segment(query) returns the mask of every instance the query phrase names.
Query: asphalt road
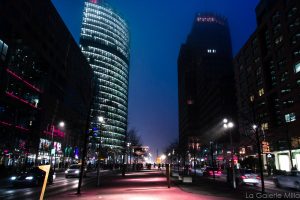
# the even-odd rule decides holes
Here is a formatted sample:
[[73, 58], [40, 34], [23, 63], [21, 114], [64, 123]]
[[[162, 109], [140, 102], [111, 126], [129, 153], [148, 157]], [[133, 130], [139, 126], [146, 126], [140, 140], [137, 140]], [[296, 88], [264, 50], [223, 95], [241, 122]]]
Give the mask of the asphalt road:
[[[9, 183], [7, 183], [1, 186], [0, 187], [0, 199], [7, 200], [32, 200], [39, 199], [40, 194], [41, 190], [41, 186], [39, 187], [14, 187]], [[65, 173], [61, 172], [56, 174], [58, 175], [57, 176], [53, 184], [47, 186], [45, 193], [45, 199], [46, 199], [52, 196], [56, 196], [62, 193], [66, 193], [67, 192], [72, 193], [76, 193], [78, 185], [78, 178], [65, 178], [64, 174]], [[82, 187], [83, 189], [90, 185], [95, 184], [96, 182], [96, 172], [91, 172], [87, 174], [87, 177], [83, 178]], [[101, 174], [102, 176], [107, 173], [109, 172], [107, 171], [102, 171]]]
[[[183, 190], [181, 191], [172, 187], [172, 190], [166, 190], [166, 178], [162, 175], [162, 171], [154, 170], [148, 172], [132, 172], [126, 175], [125, 179], [119, 174], [114, 173], [110, 171], [102, 171], [101, 174], [102, 179], [100, 188], [96, 187], [97, 178], [96, 177], [96, 172], [92, 172], [88, 173], [86, 178], [83, 179], [82, 188], [82, 196], [78, 199], [86, 199], [87, 195], [91, 199], [95, 198], [112, 199], [126, 199], [125, 196], [131, 199], [139, 199], [134, 196], [149, 199], [169, 199], [170, 194], [173, 198], [181, 199], [181, 198], [190, 200], [194, 198], [207, 199], [219, 199], [220, 197], [232, 199], [239, 199], [244, 198], [246, 193], [260, 192], [261, 188], [260, 185], [256, 186], [248, 185], [239, 186], [235, 196], [229, 187], [226, 183], [226, 175], [223, 175], [214, 181], [212, 178], [200, 177], [197, 183], [178, 186]], [[66, 179], [63, 172], [57, 174], [57, 176], [52, 185], [48, 185], [45, 194], [45, 199], [70, 199], [79, 198], [75, 194], [77, 190], [78, 182], [78, 178], [70, 178]], [[2, 185], [0, 183], [0, 199], [11, 200], [34, 200], [39, 198], [41, 187], [29, 187], [15, 188], [8, 184]], [[265, 180], [266, 193], [284, 193], [289, 192], [298, 193], [297, 191], [287, 188], [277, 188], [270, 178]], [[155, 198], [150, 194], [159, 194], [161, 198]], [[196, 196], [190, 195], [188, 193], [198, 194]], [[174, 197], [173, 193], [177, 193]]]
[[[280, 193], [293, 192], [300, 193], [297, 190], [289, 188], [277, 188], [275, 184], [272, 177], [265, 177], [264, 179], [265, 191], [269, 193]], [[248, 184], [240, 186], [237, 187], [240, 188], [244, 190], [246, 190], [248, 189], [252, 191], [253, 190], [259, 192], [261, 191], [261, 184], [255, 186]], [[226, 174], [222, 174], [220, 177], [216, 177], [215, 180], [218, 181], [226, 182]], [[196, 173], [198, 177], [201, 177], [202, 175], [201, 170], [196, 170]], [[191, 169], [191, 175], [194, 173], [193, 169], [192, 171]], [[211, 177], [209, 177], [209, 179], [214, 179]]]

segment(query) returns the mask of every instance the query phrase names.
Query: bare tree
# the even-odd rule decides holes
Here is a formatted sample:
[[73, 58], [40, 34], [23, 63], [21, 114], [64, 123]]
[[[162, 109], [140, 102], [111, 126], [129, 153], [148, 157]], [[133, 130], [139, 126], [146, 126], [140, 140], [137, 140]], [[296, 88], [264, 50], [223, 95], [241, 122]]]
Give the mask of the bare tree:
[[142, 144], [141, 138], [138, 134], [137, 130], [134, 128], [130, 129], [127, 133], [127, 143], [131, 143], [131, 146], [141, 146]]

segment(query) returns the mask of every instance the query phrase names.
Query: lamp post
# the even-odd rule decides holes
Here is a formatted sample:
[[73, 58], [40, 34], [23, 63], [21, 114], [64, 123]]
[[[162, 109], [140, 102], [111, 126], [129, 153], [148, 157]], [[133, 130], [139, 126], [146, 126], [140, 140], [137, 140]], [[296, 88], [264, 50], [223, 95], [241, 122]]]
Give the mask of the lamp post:
[[173, 160], [174, 158], [173, 157], [175, 153], [174, 149], [172, 149], [171, 160], [171, 167], [173, 167]]
[[231, 153], [231, 160], [232, 170], [232, 174], [233, 188], [236, 189], [235, 171], [234, 168], [234, 149], [232, 139], [232, 134], [231, 130], [234, 126], [233, 122], [227, 121], [229, 120], [225, 118], [224, 120], [223, 118], [223, 126], [225, 129], [229, 129], [230, 143], [230, 144], [232, 148]]
[[256, 140], [257, 146], [258, 155], [259, 163], [260, 170], [261, 180], [261, 185], [262, 193], [266, 192], [265, 191], [264, 182], [263, 167], [261, 155], [261, 147], [259, 137], [258, 130], [258, 126], [254, 124], [252, 127], [255, 133]]
[[213, 146], [214, 144], [211, 140], [210, 142], [210, 146], [211, 160], [211, 165], [213, 169], [212, 172], [213, 170], [213, 178], [215, 181], [215, 172], [214, 167], [215, 169], [214, 160], [214, 154], [213, 156], [214, 152], [213, 154], [214, 151]]
[[101, 115], [99, 118], [98, 116], [98, 120], [100, 124], [99, 129], [99, 135], [100, 139], [99, 137], [100, 142], [99, 140], [98, 155], [98, 159], [97, 174], [97, 186], [101, 185], [100, 184], [100, 162], [101, 146], [102, 145], [101, 142], [102, 138], [101, 137], [101, 125], [105, 123], [104, 119]]
[[[50, 166], [51, 166], [55, 169], [53, 169], [55, 173], [56, 156], [56, 151], [54, 145], [54, 126], [52, 123], [51, 128], [52, 126], [51, 137], [51, 141], [50, 156]], [[65, 124], [62, 120], [61, 122], [59, 122], [58, 126], [62, 128], [66, 125]], [[54, 149], [54, 165], [53, 165], [52, 161], [53, 163], [52, 158], [52, 149]]]
[[[131, 142], [127, 143], [127, 152], [129, 152], [129, 155], [131, 161], [131, 150], [130, 152], [131, 143], [129, 143]], [[127, 162], [125, 163], [129, 164], [129, 161], [127, 156]], [[130, 163], [131, 165], [131, 162]]]

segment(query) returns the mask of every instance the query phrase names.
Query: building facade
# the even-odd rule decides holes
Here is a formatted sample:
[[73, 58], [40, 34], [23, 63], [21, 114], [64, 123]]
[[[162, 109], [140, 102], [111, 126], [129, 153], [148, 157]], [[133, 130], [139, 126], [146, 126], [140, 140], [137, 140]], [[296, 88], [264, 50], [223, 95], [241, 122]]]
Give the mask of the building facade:
[[[0, 151], [1, 160], [0, 164], [12, 166], [26, 164], [49, 163], [51, 159], [57, 167], [63, 163], [78, 159], [83, 134], [85, 130], [91, 96], [91, 87], [92, 71], [86, 59], [57, 12], [51, 1], [44, 0], [38, 1], [27, 0], [13, 1], [5, 0], [0, 2], [0, 47], [1, 51], [0, 68]], [[65, 124], [64, 129], [58, 125], [62, 120]]]
[[[114, 152], [114, 156], [121, 153], [125, 146], [125, 138], [127, 130], [128, 98], [129, 64], [129, 34], [128, 27], [124, 19], [108, 5], [102, 2], [91, 0], [85, 2], [84, 7], [80, 41], [80, 46], [83, 53], [86, 57], [92, 68], [94, 73], [94, 92], [90, 118], [91, 124], [91, 128], [97, 129], [101, 129], [97, 135], [95, 144], [90, 143], [90, 154], [96, 153], [100, 143], [102, 149], [107, 149], [107, 151]], [[101, 125], [98, 119], [100, 116], [104, 117], [105, 123]]]
[[296, 0], [291, 0], [287, 1], [283, 0], [274, 1], [268, 0], [261, 0], [256, 8], [257, 28], [242, 48], [234, 59], [237, 94], [238, 101], [239, 131], [243, 139], [241, 142], [241, 148], [243, 153], [242, 158], [245, 158], [250, 155], [256, 157], [256, 149], [255, 140], [253, 140], [253, 132], [252, 125], [256, 124], [259, 128], [260, 141], [263, 152], [263, 157], [264, 163], [269, 165], [276, 169], [290, 171], [293, 165], [300, 171], [300, 120], [298, 119], [300, 116], [300, 2]]
[[[225, 136], [222, 124], [223, 118], [235, 119], [235, 97], [232, 58], [231, 38], [227, 20], [223, 17], [209, 13], [205, 13], [196, 15], [192, 29], [185, 43], [181, 47], [178, 59], [178, 78], [179, 100], [179, 139], [181, 148], [192, 151], [196, 154], [199, 149], [204, 150], [205, 145], [209, 147], [210, 142], [219, 143], [228, 142], [228, 135]], [[220, 150], [223, 148], [219, 145]]]

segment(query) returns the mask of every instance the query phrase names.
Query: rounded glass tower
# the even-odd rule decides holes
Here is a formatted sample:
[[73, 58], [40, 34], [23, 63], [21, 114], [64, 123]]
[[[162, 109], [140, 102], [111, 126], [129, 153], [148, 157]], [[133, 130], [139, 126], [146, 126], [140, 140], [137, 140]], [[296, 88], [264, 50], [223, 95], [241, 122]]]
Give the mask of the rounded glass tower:
[[[80, 41], [80, 46], [84, 55], [85, 55], [93, 70], [94, 74], [94, 88], [93, 103], [91, 109], [91, 128], [101, 128], [101, 132], [97, 135], [103, 147], [118, 150], [122, 150], [124, 146], [125, 137], [127, 129], [128, 90], [129, 70], [129, 34], [128, 27], [124, 19], [111, 8], [102, 2], [98, 4], [96, 0], [90, 0], [85, 2], [83, 16]], [[105, 124], [100, 124], [99, 119], [100, 115], [105, 118]]]

